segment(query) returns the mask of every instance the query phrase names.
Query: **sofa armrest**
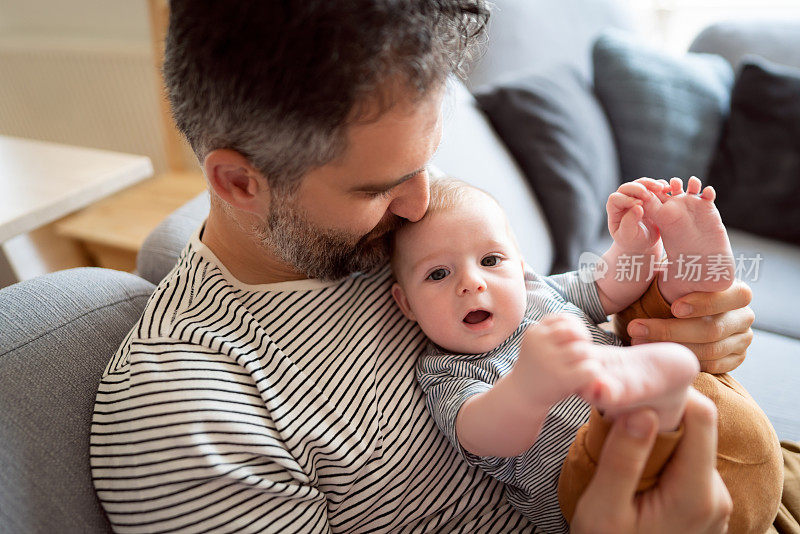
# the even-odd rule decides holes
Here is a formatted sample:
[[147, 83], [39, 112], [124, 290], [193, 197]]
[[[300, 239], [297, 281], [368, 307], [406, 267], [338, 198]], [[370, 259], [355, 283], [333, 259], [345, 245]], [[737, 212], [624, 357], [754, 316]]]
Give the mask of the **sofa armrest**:
[[703, 30], [694, 40], [689, 48], [689, 52], [720, 54], [735, 68], [746, 54], [755, 54], [774, 62], [796, 67], [800, 67], [800, 19], [793, 20], [751, 20], [719, 22], [711, 25]]
[[176, 264], [180, 253], [191, 237], [193, 233], [206, 218], [209, 212], [210, 204], [208, 192], [203, 192], [176, 210], [164, 220], [148, 235], [137, 256], [137, 274], [149, 282], [158, 285]]
[[153, 285], [132, 274], [107, 269], [80, 268], [53, 273], [16, 284], [0, 290], [0, 466], [0, 530], [7, 532], [110, 532], [111, 528], [93, 490], [89, 464], [90, 427], [97, 385], [105, 367], [125, 336], [136, 322], [153, 290]]

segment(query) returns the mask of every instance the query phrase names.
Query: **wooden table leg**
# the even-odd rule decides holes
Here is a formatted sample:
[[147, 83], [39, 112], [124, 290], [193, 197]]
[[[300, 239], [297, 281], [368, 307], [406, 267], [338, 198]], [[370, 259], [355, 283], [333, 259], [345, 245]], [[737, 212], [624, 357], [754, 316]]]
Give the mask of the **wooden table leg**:
[[13, 284], [19, 281], [16, 273], [7, 257], [4, 246], [0, 243], [0, 289]]
[[7, 285], [55, 271], [72, 268], [95, 265], [83, 246], [78, 241], [56, 234], [54, 224], [50, 224], [25, 234], [14, 237], [5, 242], [2, 247], [3, 252], [0, 261], [0, 286]]

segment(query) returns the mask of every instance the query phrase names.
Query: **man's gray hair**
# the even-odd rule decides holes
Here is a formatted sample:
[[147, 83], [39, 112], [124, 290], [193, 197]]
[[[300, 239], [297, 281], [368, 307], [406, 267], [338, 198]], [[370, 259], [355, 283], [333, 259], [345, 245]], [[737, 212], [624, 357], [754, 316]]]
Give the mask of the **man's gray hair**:
[[398, 88], [411, 91], [412, 98], [424, 98], [431, 88], [439, 88], [449, 74], [461, 72], [484, 36], [489, 13], [485, 0], [242, 0], [227, 2], [211, 0], [172, 0], [163, 72], [175, 121], [201, 162], [210, 151], [226, 147], [242, 153], [275, 187], [290, 184], [310, 170], [336, 159], [346, 148], [346, 125], [377, 118], [364, 116], [368, 103], [372, 111], [378, 103], [378, 116], [395, 103]]

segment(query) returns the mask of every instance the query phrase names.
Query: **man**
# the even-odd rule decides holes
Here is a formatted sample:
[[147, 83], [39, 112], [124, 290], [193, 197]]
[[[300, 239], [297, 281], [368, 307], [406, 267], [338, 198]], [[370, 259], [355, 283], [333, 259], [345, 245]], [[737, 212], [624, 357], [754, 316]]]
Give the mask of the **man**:
[[[97, 493], [116, 530], [128, 532], [177, 531], [303, 532], [376, 531], [510, 532], [535, 530], [505, 500], [502, 485], [465, 464], [434, 425], [414, 376], [414, 362], [426, 342], [421, 332], [396, 309], [390, 296], [385, 234], [401, 219], [419, 220], [428, 203], [427, 165], [441, 138], [441, 104], [445, 78], [462, 64], [483, 32], [489, 14], [483, 0], [323, 0], [224, 2], [172, 1], [164, 74], [176, 121], [204, 165], [212, 200], [209, 217], [184, 250], [178, 264], [152, 296], [141, 318], [109, 364], [98, 390], [91, 441], [92, 470]], [[673, 482], [642, 498], [674, 507], [634, 507], [632, 483], [656, 431], [652, 413], [642, 412], [621, 421], [609, 437], [597, 478], [577, 507], [576, 532], [599, 523], [620, 532], [660, 526], [675, 532], [720, 532], [730, 510], [730, 501], [713, 465], [714, 411], [705, 400], [695, 398], [686, 412], [686, 445], [669, 468]], [[738, 366], [750, 341], [749, 290], [741, 284], [716, 295], [692, 294], [678, 302], [695, 304], [694, 319], [648, 320], [649, 340], [686, 341], [717, 373]], [[706, 315], [724, 328], [721, 338], [712, 338]]]

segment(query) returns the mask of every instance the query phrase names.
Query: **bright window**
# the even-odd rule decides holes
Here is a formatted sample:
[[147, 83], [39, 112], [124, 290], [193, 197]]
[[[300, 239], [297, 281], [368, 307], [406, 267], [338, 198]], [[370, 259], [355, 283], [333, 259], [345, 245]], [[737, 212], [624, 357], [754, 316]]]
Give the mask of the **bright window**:
[[800, 0], [627, 0], [644, 34], [650, 36], [654, 43], [672, 52], [680, 53], [685, 51], [695, 36], [705, 27], [714, 22], [725, 20], [748, 19], [760, 18], [765, 19], [782, 19], [791, 18], [800, 19]]

